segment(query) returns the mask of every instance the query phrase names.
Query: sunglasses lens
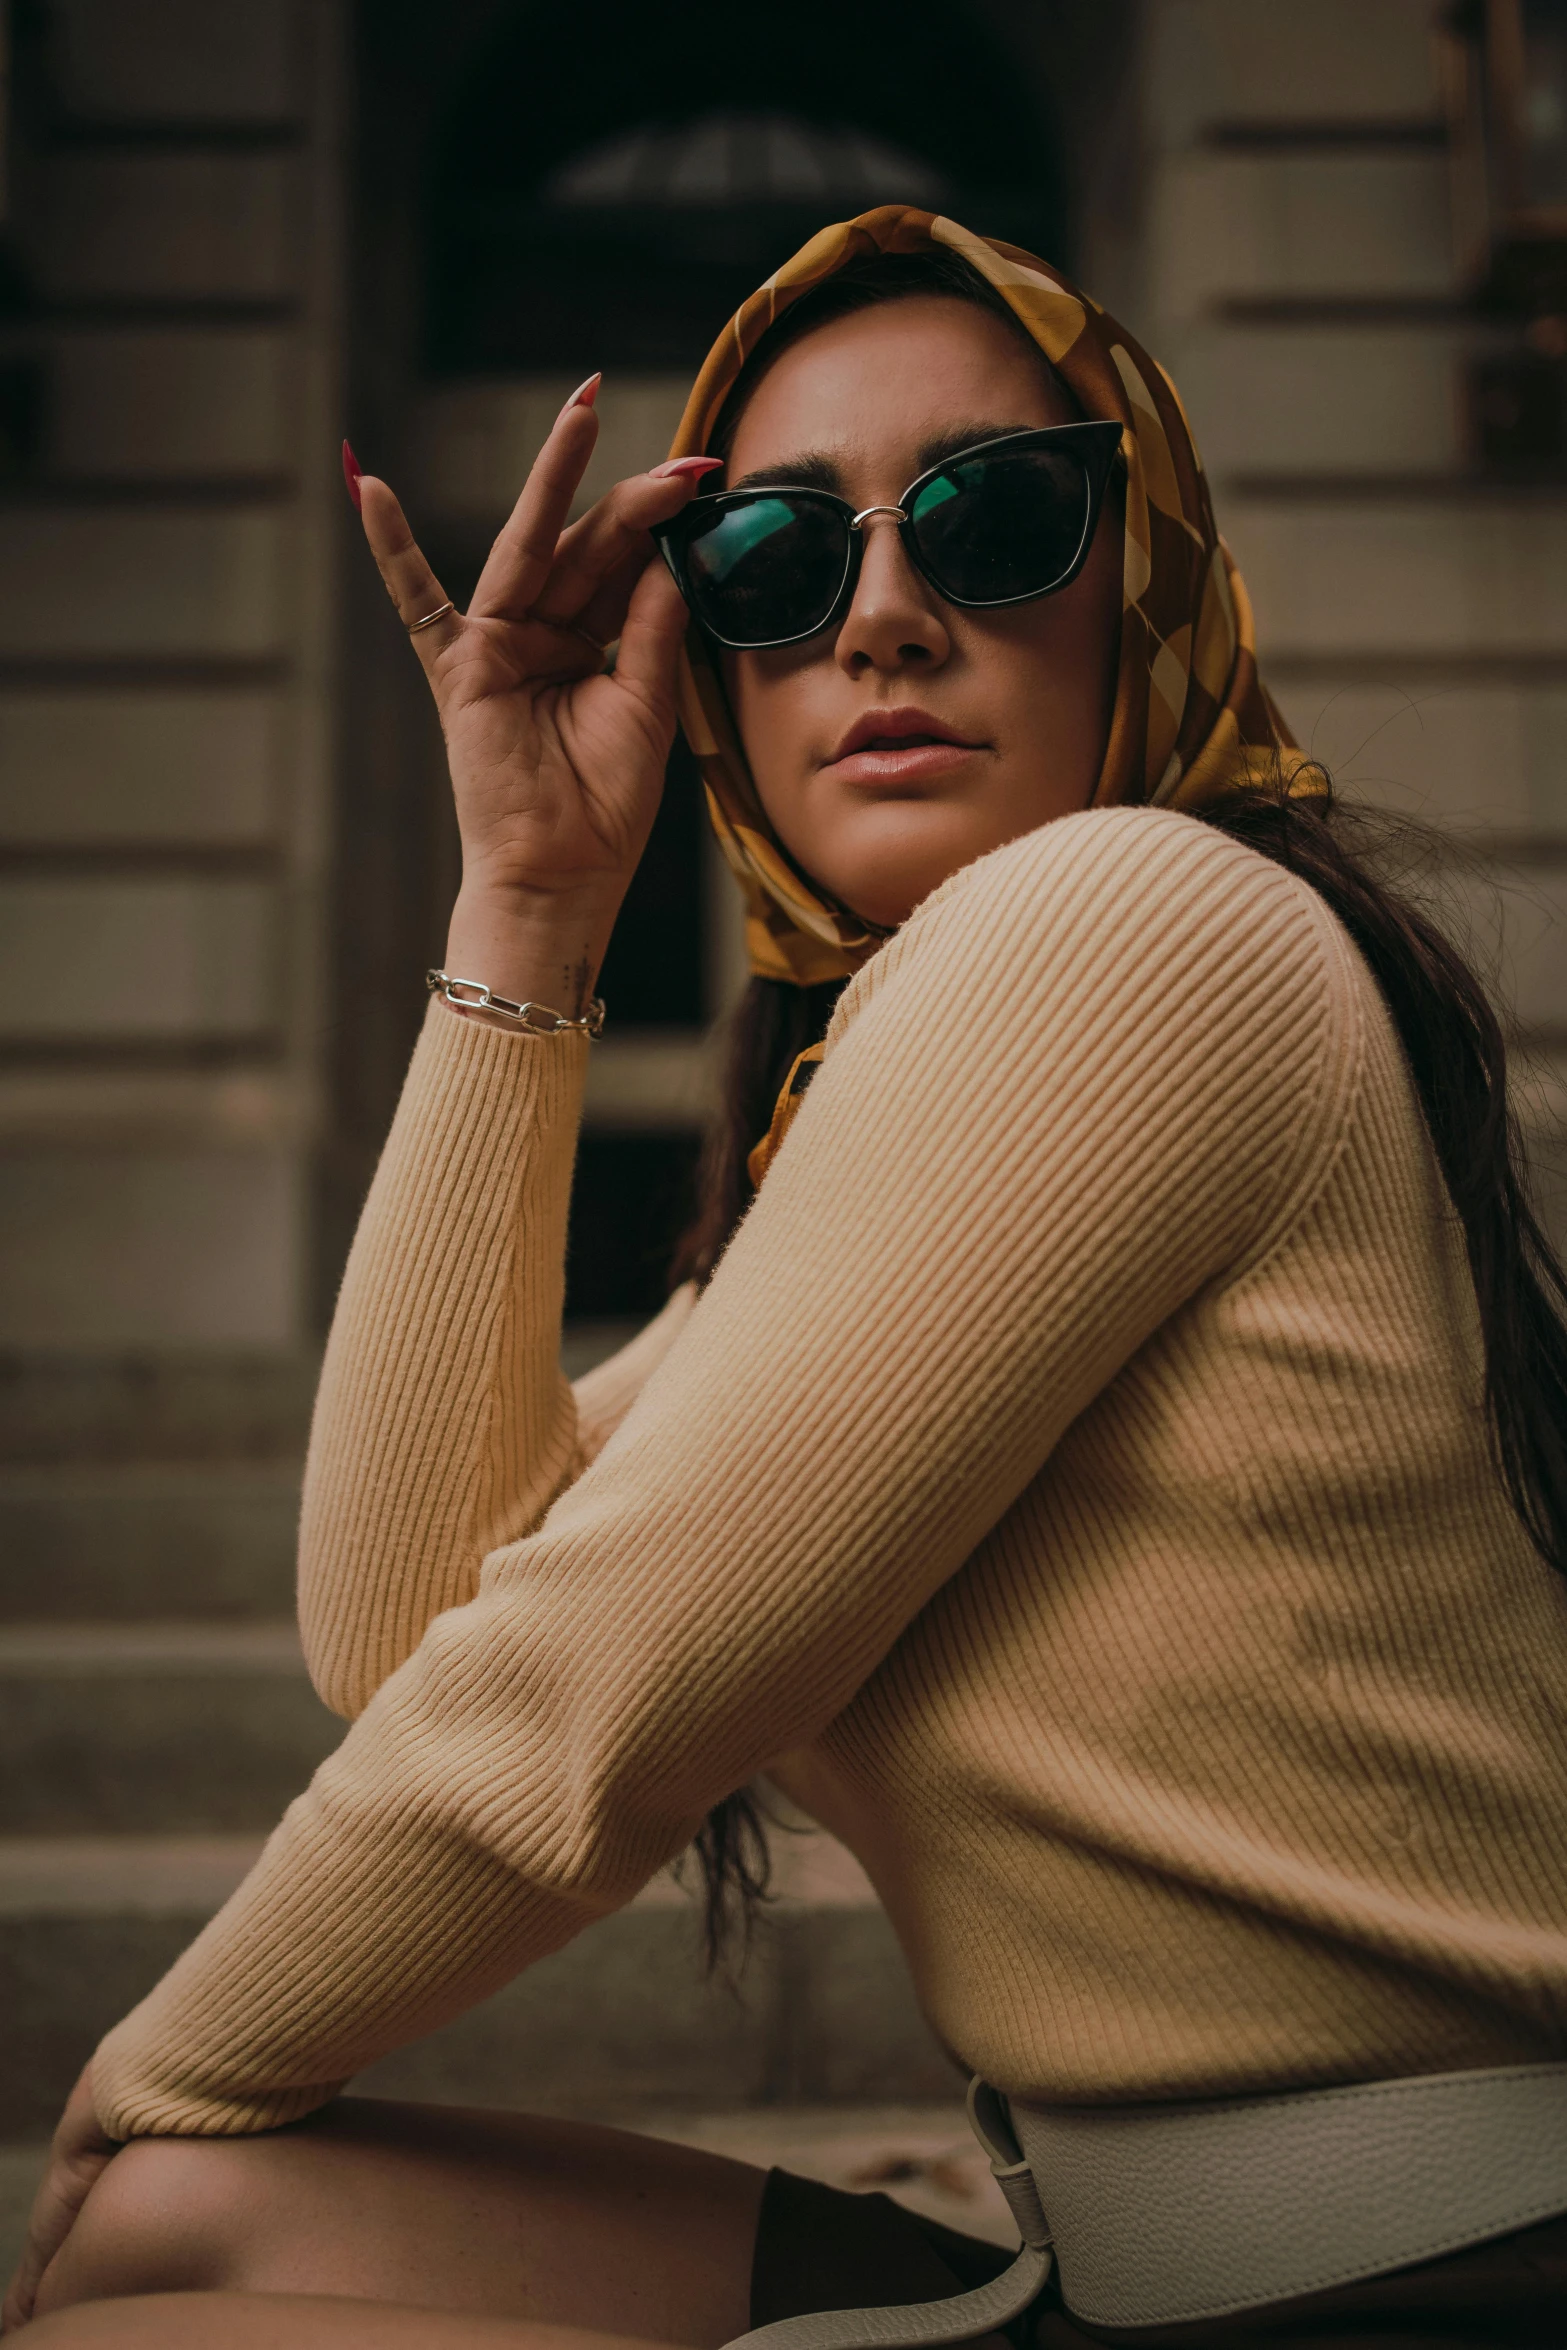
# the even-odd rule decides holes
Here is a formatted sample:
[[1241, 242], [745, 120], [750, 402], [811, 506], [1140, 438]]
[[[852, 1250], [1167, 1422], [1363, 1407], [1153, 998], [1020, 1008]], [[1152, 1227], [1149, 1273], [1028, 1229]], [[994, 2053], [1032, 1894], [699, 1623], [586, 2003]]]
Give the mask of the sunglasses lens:
[[831, 507], [807, 498], [762, 494], [705, 516], [682, 541], [687, 582], [695, 613], [721, 638], [735, 644], [762, 644], [810, 634], [830, 617], [845, 575], [848, 537], [844, 518]]
[[1082, 544], [1090, 503], [1088, 478], [1080, 457], [1065, 449], [1034, 448], [955, 461], [924, 485], [914, 500], [909, 521], [922, 560], [940, 591], [965, 604], [997, 603], [1043, 593], [1069, 573]]

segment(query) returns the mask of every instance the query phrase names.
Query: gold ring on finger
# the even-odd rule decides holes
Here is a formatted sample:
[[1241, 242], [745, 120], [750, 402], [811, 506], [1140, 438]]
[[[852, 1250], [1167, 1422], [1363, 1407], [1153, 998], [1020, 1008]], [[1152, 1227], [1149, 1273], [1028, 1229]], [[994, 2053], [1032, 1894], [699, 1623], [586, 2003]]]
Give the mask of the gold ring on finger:
[[424, 630], [454, 611], [454, 604], [449, 600], [411, 624], [407, 624], [407, 633], [411, 635]]

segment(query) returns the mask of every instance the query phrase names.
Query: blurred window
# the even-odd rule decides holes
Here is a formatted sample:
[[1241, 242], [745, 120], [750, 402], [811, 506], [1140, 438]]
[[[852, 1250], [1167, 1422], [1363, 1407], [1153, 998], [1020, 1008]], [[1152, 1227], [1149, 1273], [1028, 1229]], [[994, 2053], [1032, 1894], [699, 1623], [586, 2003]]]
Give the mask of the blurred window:
[[856, 211], [892, 199], [940, 206], [951, 193], [943, 176], [919, 159], [848, 126], [825, 128], [785, 115], [723, 109], [671, 130], [645, 126], [609, 139], [554, 171], [539, 191], [544, 206], [557, 209], [592, 207], [603, 216], [618, 206], [638, 213], [650, 205], [679, 209], [803, 203]]
[[937, 0], [900, 0], [893, 42], [885, 10], [848, 0], [755, 0], [742, 11], [697, 0], [672, 20], [638, 0], [607, 0], [594, 10], [592, 68], [583, 71], [580, 21], [569, 11], [507, 10], [473, 54], [437, 146], [430, 226], [426, 357], [433, 373], [520, 372], [595, 365], [681, 370], [699, 363], [724, 317], [786, 256], [826, 222], [889, 200], [951, 210], [969, 225], [1062, 258], [1062, 180], [1053, 128], [1039, 118], [1014, 59], [975, 15]]
[[1557, 208], [1567, 205], [1567, 7], [1559, 0], [1524, 0], [1521, 26], [1524, 55], [1521, 158], [1522, 198], [1530, 207]]

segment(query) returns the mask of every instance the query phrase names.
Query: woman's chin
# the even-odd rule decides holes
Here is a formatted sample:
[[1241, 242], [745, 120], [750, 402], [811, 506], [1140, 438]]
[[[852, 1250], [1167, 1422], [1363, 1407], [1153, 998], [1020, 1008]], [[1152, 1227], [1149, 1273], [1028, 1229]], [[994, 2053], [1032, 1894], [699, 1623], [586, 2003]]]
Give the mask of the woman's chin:
[[[856, 844], [856, 853], [816, 862], [816, 878], [835, 900], [878, 929], [895, 930], [940, 884], [1012, 835], [985, 831], [971, 823], [946, 820], [901, 829], [903, 836]], [[830, 861], [831, 873], [821, 869]]]
[[941, 884], [983, 852], [977, 851], [933, 867], [897, 887], [885, 873], [856, 891], [833, 891], [839, 902], [872, 927], [888, 931], [898, 929]]

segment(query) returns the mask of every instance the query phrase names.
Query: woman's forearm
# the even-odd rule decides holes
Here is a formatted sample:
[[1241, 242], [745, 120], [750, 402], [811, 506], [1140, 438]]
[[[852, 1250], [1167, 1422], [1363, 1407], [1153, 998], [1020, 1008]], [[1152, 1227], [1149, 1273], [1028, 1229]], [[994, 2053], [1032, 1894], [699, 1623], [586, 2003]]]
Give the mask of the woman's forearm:
[[574, 1400], [559, 1367], [566, 1219], [588, 1044], [579, 1033], [537, 1037], [468, 1019], [434, 1002], [350, 1254], [327, 1348], [307, 1463], [300, 1538], [299, 1613], [312, 1675], [326, 1702], [352, 1718], [412, 1650], [435, 1615], [472, 1597], [485, 1552], [530, 1530], [577, 1468]]
[[[574, 1406], [558, 1362], [567, 1202], [586, 1051], [581, 1032], [541, 1035], [439, 1003], [432, 1008], [350, 1258], [324, 1364], [307, 1469], [301, 1536], [301, 1620], [313, 1674], [328, 1703], [353, 1716], [415, 1646], [431, 1617], [472, 1595], [485, 1551], [530, 1530], [577, 1464]], [[688, 500], [705, 459], [624, 483], [568, 529], [566, 522], [595, 438], [592, 377], [559, 416], [463, 613], [445, 596], [388, 484], [355, 471], [350, 484], [375, 559], [434, 695], [447, 751], [464, 869], [444, 967], [505, 997], [581, 1017], [620, 904], [653, 825], [675, 722], [673, 683], [685, 607], [644, 534]], [[619, 640], [613, 668], [603, 667], [602, 645]]]

